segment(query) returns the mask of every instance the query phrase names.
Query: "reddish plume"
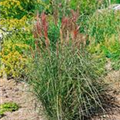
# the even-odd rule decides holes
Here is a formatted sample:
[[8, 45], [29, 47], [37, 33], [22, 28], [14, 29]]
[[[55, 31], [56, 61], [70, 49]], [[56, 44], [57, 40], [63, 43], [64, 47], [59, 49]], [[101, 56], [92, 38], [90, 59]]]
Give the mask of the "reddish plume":
[[62, 20], [62, 28], [67, 27], [69, 22], [69, 18], [67, 17], [63, 17]]
[[46, 18], [47, 17], [45, 13], [42, 13], [41, 16], [42, 27], [44, 32], [45, 41], [46, 47], [49, 47], [50, 42], [48, 36], [48, 26]]
[[79, 31], [80, 26], [77, 26], [75, 30], [73, 31], [73, 35], [74, 39], [76, 39]]
[[44, 13], [42, 13], [41, 16], [42, 27], [43, 27], [45, 37], [48, 37], [47, 30], [48, 32], [48, 25], [46, 19], [46, 14]]
[[78, 11], [76, 12], [73, 10], [71, 10], [72, 15], [72, 19], [70, 19], [74, 22], [77, 22], [79, 16], [79, 12]]

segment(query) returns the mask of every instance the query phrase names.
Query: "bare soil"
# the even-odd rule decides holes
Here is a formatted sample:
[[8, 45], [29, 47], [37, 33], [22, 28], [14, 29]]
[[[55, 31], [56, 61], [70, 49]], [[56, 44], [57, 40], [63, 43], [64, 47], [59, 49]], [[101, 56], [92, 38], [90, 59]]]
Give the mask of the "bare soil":
[[105, 79], [106, 83], [108, 83], [109, 84], [110, 92], [109, 94], [114, 98], [114, 102], [116, 102], [112, 104], [114, 104], [119, 108], [117, 109], [118, 108], [113, 108], [113, 114], [110, 116], [112, 116], [112, 120], [120, 120], [120, 70], [118, 71], [112, 71], [107, 75]]
[[[120, 71], [113, 71], [111, 70], [105, 78], [105, 80], [104, 78], [106, 84], [107, 84], [109, 89], [108, 91], [108, 95], [112, 96], [111, 97], [111, 99], [108, 99], [107, 103], [106, 104], [109, 110], [108, 112], [103, 115], [98, 115], [98, 117], [95, 117], [91, 120], [120, 120]], [[105, 98], [107, 97], [106, 95]]]
[[15, 80], [6, 80], [0, 79], [0, 104], [2, 104], [6, 102], [13, 102], [17, 103], [20, 107], [18, 111], [10, 112], [6, 112], [4, 118], [3, 116], [0, 120], [45, 120], [45, 118], [40, 114], [39, 109], [38, 111], [35, 107], [37, 103], [36, 104], [36, 100], [33, 94], [31, 93], [29, 88], [27, 84], [23, 82], [16, 83]]

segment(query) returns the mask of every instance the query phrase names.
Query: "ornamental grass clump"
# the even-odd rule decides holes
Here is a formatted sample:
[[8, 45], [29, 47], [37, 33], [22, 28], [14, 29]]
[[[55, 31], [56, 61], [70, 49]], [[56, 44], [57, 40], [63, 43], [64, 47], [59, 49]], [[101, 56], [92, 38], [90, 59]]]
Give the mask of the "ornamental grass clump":
[[62, 48], [59, 48], [58, 54], [55, 52], [51, 51], [51, 53], [45, 52], [42, 53], [42, 57], [39, 57], [35, 58], [34, 67], [31, 67], [30, 80], [30, 82], [33, 87], [34, 92], [37, 97], [42, 103], [46, 112], [50, 119], [51, 120], [81, 120], [85, 118], [85, 117], [89, 117], [93, 114], [99, 109], [103, 110], [104, 111], [102, 106], [101, 99], [101, 94], [103, 93], [103, 89], [104, 87], [103, 82], [98, 76], [96, 72], [97, 69], [95, 65], [91, 60], [89, 55], [85, 52], [84, 53], [79, 49], [78, 48], [73, 50], [71, 46], [62, 46]]
[[[104, 112], [104, 109], [101, 101], [102, 97], [102, 95], [104, 92], [104, 83], [101, 78], [96, 71], [98, 71], [98, 69], [96, 65], [91, 58], [91, 56], [87, 53], [82, 37], [77, 37], [80, 35], [77, 24], [74, 24], [75, 28], [69, 27], [74, 23], [68, 18], [64, 17], [62, 20], [61, 24], [60, 33], [60, 39], [57, 41], [56, 46], [56, 50], [54, 50], [50, 49], [50, 39], [47, 45], [48, 36], [42, 31], [45, 31], [44, 26], [41, 30], [43, 36], [41, 39], [41, 34], [38, 34], [41, 32], [35, 31], [34, 30], [34, 34], [39, 35], [39, 37], [35, 37], [37, 42], [35, 52], [31, 53], [34, 54], [34, 61], [30, 65], [29, 74], [28, 78], [30, 83], [33, 87], [33, 91], [37, 97], [40, 102], [41, 104], [41, 101], [49, 120], [85, 120], [89, 118], [99, 110], [103, 112]], [[40, 40], [42, 40], [42, 38], [44, 38], [45, 44], [41, 46], [40, 45]], [[65, 33], [67, 33], [67, 36], [65, 36]]]

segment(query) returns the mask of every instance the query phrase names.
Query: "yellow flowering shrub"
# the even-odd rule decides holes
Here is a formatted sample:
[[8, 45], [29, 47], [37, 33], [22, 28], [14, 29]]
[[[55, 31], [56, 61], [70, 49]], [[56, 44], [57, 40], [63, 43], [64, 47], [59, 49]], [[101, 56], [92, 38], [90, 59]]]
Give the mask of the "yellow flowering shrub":
[[[31, 46], [33, 47], [33, 37], [32, 39], [31, 34], [32, 25], [31, 23], [34, 18], [34, 14], [37, 6], [38, 6], [41, 4], [43, 6], [47, 5], [41, 0], [0, 0], [0, 22], [0, 27], [6, 30], [7, 31], [11, 31], [10, 34], [11, 34], [9, 39], [4, 38], [4, 41], [2, 47], [2, 51], [0, 51], [0, 62], [4, 63], [4, 67], [3, 69], [0, 65], [0, 77], [3, 73], [4, 70], [6, 72], [8, 76], [13, 77], [21, 77], [25, 72], [25, 67], [28, 60], [28, 58], [24, 53], [25, 50], [26, 52], [30, 45]], [[6, 35], [6, 32], [1, 31], [0, 32], [1, 33], [3, 32], [3, 35]]]
[[7, 29], [9, 31], [17, 29], [17, 30], [23, 28], [21, 29], [28, 27], [29, 24], [28, 24], [30, 20], [34, 15], [34, 13], [35, 7], [37, 3], [36, 0], [3, 0], [1, 1], [0, 2], [0, 12], [1, 16], [0, 23], [0, 27]]
[[0, 9], [1, 13], [1, 17], [6, 19], [7, 18], [16, 18], [21, 19], [23, 16], [28, 14], [29, 13], [34, 13], [35, 8], [38, 2], [37, 0], [4, 0], [0, 1], [0, 3], [1, 11]]
[[3, 18], [8, 18], [17, 17], [17, 13], [18, 15], [17, 11], [21, 11], [19, 12], [23, 11], [23, 9], [21, 5], [20, 1], [16, 0], [4, 0], [0, 2], [0, 5], [2, 9], [1, 11], [3, 12], [1, 14]]
[[8, 31], [11, 30], [9, 31], [16, 29], [23, 29], [21, 28], [27, 29], [28, 27], [28, 25], [26, 23], [27, 19], [26, 16], [24, 16], [20, 19], [15, 19], [17, 18], [11, 19], [6, 19], [0, 20], [0, 26], [2, 26], [2, 27], [7, 29]]
[[[4, 68], [0, 70], [0, 72], [1, 76], [4, 70], [8, 76], [16, 78], [20, 77], [24, 74], [25, 70], [25, 66], [27, 62], [28, 59], [26, 55], [23, 53], [24, 51], [29, 49], [29, 46], [25, 44], [19, 44], [21, 43], [17, 44], [18, 43], [14, 44], [10, 41], [6, 41], [3, 46], [4, 46], [4, 47], [0, 53], [1, 58], [1, 62], [4, 63], [5, 68], [4, 66]], [[23, 70], [24, 68], [24, 72]]]

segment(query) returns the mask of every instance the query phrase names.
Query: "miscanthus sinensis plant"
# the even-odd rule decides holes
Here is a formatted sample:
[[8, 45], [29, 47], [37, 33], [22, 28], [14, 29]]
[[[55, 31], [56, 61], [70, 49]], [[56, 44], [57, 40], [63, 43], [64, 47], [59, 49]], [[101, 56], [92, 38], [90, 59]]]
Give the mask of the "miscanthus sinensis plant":
[[36, 50], [32, 52], [33, 62], [28, 66], [30, 67], [28, 77], [30, 83], [33, 87], [33, 91], [39, 100], [42, 104], [47, 115], [49, 120], [79, 120], [86, 119], [92, 116], [96, 111], [100, 110], [104, 113], [104, 109], [101, 100], [104, 93], [104, 89], [105, 85], [102, 79], [98, 73], [99, 69], [92, 59], [90, 54], [86, 51], [85, 44], [85, 40], [81, 36], [83, 35], [78, 32], [79, 27], [76, 23], [78, 14], [72, 11], [72, 18], [64, 17], [62, 20], [60, 30], [60, 39], [56, 43], [56, 47], [55, 51], [50, 48], [50, 43], [51, 45], [50, 39], [47, 34], [48, 30], [47, 16], [43, 13], [40, 18], [37, 15], [37, 22], [34, 28], [34, 36], [36, 40], [35, 45], [36, 43]]

